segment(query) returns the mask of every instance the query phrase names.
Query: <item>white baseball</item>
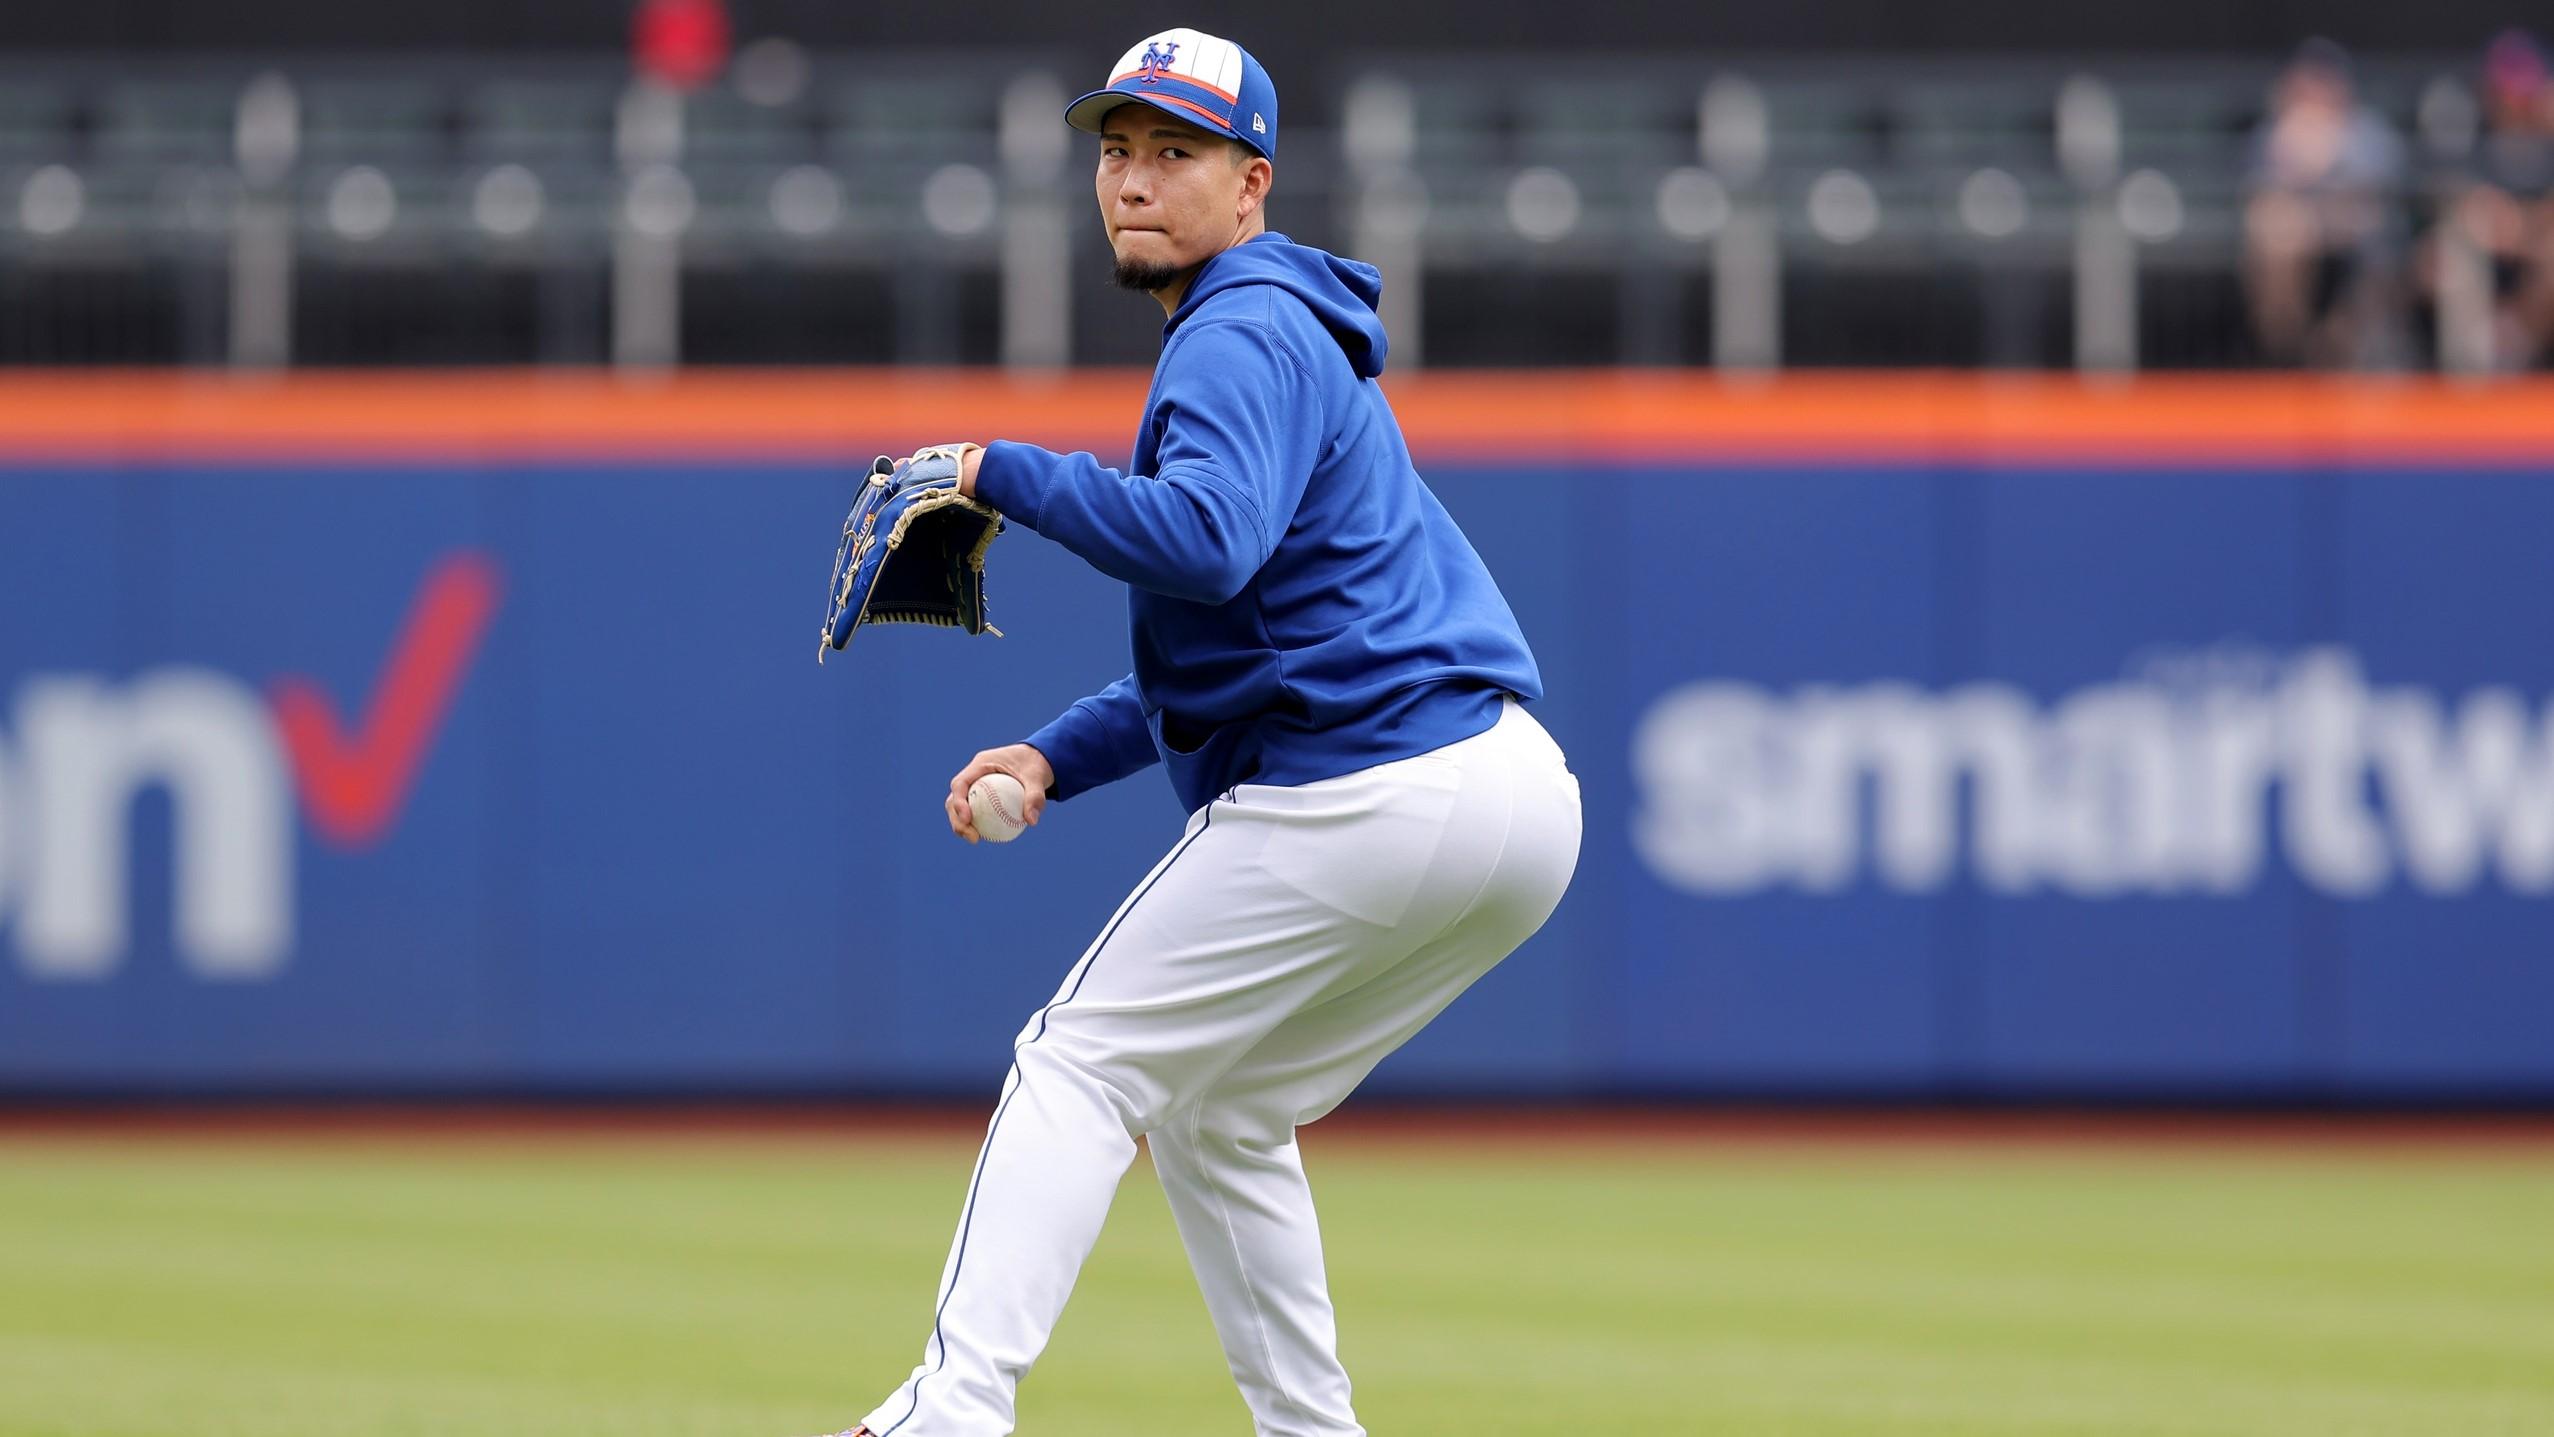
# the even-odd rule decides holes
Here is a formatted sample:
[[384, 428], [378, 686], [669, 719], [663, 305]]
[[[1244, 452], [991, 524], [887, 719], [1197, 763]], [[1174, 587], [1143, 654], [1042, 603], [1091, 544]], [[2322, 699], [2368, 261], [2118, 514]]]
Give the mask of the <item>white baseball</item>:
[[1025, 828], [1025, 788], [1017, 779], [1006, 773], [997, 772], [980, 777], [969, 788], [968, 795], [975, 827], [985, 841], [1000, 843], [1015, 839]]

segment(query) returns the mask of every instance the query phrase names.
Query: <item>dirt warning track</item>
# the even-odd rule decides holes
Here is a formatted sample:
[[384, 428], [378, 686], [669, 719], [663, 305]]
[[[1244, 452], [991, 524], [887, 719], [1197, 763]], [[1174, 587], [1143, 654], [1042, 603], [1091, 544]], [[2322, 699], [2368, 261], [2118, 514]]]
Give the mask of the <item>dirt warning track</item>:
[[[1316, 1125], [1317, 1141], [1404, 1147], [1595, 1146], [1693, 1149], [1744, 1146], [2154, 1146], [2239, 1149], [2263, 1146], [2364, 1148], [2493, 1147], [2554, 1152], [2554, 1111], [2387, 1111], [2118, 1108], [1899, 1108], [1618, 1105], [1439, 1105], [1378, 1102], [1345, 1110]], [[890, 1141], [958, 1139], [981, 1132], [987, 1108], [967, 1103], [735, 1102], [255, 1102], [45, 1103], [0, 1101], [0, 1141], [260, 1138], [545, 1141], [682, 1139]]]

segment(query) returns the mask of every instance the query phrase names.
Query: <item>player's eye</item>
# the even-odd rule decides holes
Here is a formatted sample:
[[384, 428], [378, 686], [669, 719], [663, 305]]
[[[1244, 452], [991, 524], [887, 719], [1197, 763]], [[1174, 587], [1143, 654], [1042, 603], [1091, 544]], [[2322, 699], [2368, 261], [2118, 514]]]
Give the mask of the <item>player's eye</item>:
[[1175, 147], [1166, 147], [1161, 153], [1166, 157], [1188, 158], [1188, 152]]

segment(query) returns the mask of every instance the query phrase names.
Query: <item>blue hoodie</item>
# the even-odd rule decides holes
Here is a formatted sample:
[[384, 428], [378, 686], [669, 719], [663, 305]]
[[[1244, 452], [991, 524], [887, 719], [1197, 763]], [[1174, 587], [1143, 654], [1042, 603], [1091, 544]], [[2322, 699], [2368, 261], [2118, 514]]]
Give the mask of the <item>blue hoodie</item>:
[[1207, 261], [1170, 319], [1129, 472], [1020, 443], [993, 442], [980, 463], [975, 492], [1015, 522], [1048, 538], [1129, 585], [1135, 672], [1072, 707], [1029, 739], [1051, 762], [1060, 800], [1163, 761], [1183, 807], [1192, 811], [1239, 783], [1294, 786], [1429, 751], [1488, 729], [1505, 694], [1539, 698], [1539, 672], [1508, 605], [1468, 541], [1417, 474], [1379, 383], [1388, 343], [1374, 306], [1382, 286], [1376, 269], [1267, 233]]

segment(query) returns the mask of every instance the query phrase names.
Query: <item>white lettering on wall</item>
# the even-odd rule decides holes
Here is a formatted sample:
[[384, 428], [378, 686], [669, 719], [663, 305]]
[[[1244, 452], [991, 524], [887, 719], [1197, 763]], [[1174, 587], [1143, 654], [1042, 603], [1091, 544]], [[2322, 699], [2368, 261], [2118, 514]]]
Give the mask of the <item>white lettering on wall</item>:
[[279, 968], [291, 948], [294, 835], [290, 778], [269, 711], [254, 690], [225, 674], [175, 666], [149, 672], [118, 689], [91, 677], [48, 677], [27, 682], [16, 705], [20, 760], [11, 790], [0, 792], [0, 809], [19, 809], [17, 944], [26, 970], [39, 978], [92, 979], [110, 975], [129, 947], [130, 811], [145, 787], [164, 786], [173, 801], [174, 943], [180, 961], [202, 977], [241, 979], [265, 978]]
[[1828, 893], [1870, 878], [1896, 891], [1929, 892], [1950, 883], [1964, 864], [1991, 893], [2049, 890], [2080, 896], [2239, 893], [2260, 882], [2272, 840], [2307, 884], [2334, 895], [2365, 896], [2399, 880], [2426, 894], [2464, 893], [2493, 878], [2517, 893], [2554, 893], [2554, 712], [2507, 688], [2482, 688], [2456, 703], [2414, 686], [2372, 689], [2349, 651], [2322, 647], [2285, 659], [2163, 667], [2146, 677], [2085, 687], [2045, 707], [2012, 685], [1981, 682], [1937, 693], [1899, 682], [1803, 687], [1785, 696], [1744, 682], [1694, 682], [1663, 695], [1636, 725], [1632, 756], [1640, 803], [1631, 825], [1636, 850], [1662, 882], [1700, 894], [1737, 894], [1779, 886]]

